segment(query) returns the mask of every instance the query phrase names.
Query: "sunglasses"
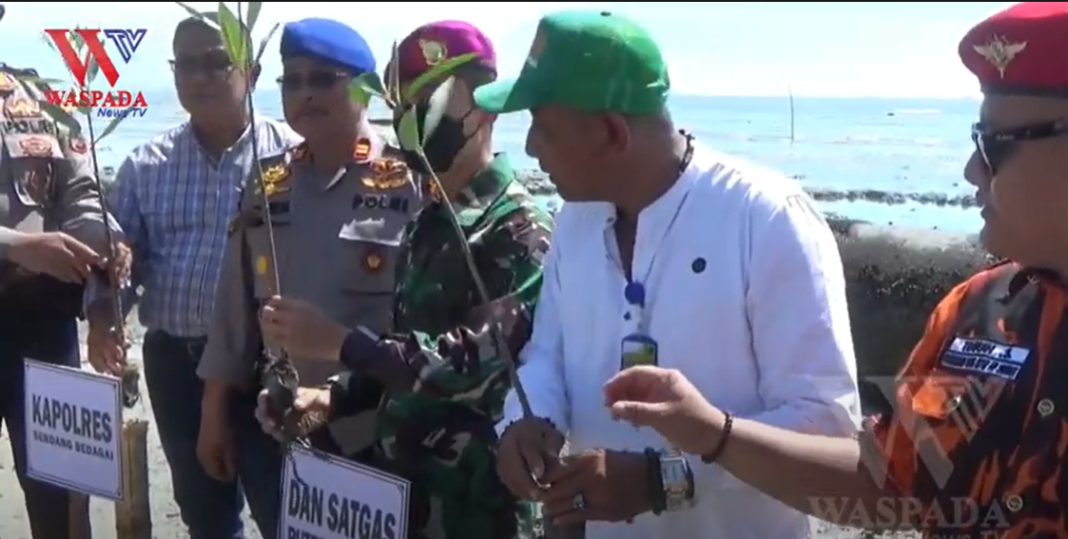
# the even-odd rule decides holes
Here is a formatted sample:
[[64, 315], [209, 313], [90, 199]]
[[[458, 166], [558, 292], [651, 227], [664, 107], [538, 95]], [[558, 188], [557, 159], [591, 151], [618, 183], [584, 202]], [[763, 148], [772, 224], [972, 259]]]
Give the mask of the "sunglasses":
[[229, 56], [225, 54], [209, 54], [201, 56], [192, 56], [180, 57], [169, 61], [170, 66], [175, 73], [181, 75], [191, 75], [199, 72], [211, 76], [215, 76], [227, 74], [232, 70], [234, 66]]
[[282, 89], [288, 91], [298, 91], [306, 87], [315, 91], [321, 91], [331, 89], [340, 81], [344, 79], [350, 79], [351, 75], [345, 73], [333, 71], [312, 71], [305, 75], [297, 74], [286, 74], [278, 78], [277, 80]]
[[977, 151], [982, 158], [991, 175], [996, 174], [999, 168], [1007, 162], [1022, 143], [1064, 136], [1068, 135], [1068, 119], [1030, 125], [1002, 131], [992, 131], [988, 129], [981, 123], [977, 123], [972, 126], [971, 137]]

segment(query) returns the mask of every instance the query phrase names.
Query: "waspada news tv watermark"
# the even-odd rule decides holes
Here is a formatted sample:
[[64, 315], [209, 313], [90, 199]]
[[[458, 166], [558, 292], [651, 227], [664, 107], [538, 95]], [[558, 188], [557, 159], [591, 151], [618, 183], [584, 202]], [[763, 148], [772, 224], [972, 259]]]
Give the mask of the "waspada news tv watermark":
[[[67, 109], [94, 109], [98, 117], [112, 118], [126, 116], [141, 117], [147, 112], [147, 104], [141, 91], [128, 89], [117, 86], [120, 76], [118, 69], [100, 38], [101, 33], [107, 38], [118, 52], [124, 64], [128, 64], [144, 39], [147, 29], [108, 29], [63, 28], [43, 30], [61, 56], [77, 86], [67, 90], [48, 89], [46, 93], [47, 103]], [[106, 91], [90, 89], [91, 84], [97, 73], [102, 73], [111, 89]]]
[[915, 530], [923, 530], [925, 539], [1002, 539], [1008, 536], [1011, 525], [1009, 517], [1013, 510], [1000, 501], [982, 505], [968, 497], [953, 497], [926, 504], [915, 498], [890, 496], [864, 502], [860, 500], [842, 497], [809, 497], [810, 514], [815, 517], [833, 523], [877, 532]]

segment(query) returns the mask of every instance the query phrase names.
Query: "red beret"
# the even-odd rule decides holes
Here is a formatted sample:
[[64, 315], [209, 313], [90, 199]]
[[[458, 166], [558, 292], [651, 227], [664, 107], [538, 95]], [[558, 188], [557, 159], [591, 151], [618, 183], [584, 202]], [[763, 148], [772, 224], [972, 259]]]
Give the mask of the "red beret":
[[964, 37], [959, 46], [959, 54], [964, 64], [979, 80], [983, 93], [991, 94], [1026, 95], [1068, 97], [1068, 2], [1023, 2], [1001, 11], [975, 26]]

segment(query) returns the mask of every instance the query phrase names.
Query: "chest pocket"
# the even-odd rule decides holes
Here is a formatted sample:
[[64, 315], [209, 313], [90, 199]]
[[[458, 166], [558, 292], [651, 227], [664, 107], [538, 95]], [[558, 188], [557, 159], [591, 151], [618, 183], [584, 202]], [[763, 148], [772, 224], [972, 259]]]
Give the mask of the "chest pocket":
[[383, 214], [379, 212], [372, 214], [356, 211], [352, 219], [342, 224], [337, 235], [338, 246], [341, 254], [339, 262], [347, 268], [352, 268], [347, 279], [342, 285], [345, 291], [360, 294], [383, 294], [392, 296], [393, 292], [404, 231], [409, 219], [409, 213]]
[[13, 195], [25, 207], [43, 210], [52, 206], [56, 198], [56, 161], [64, 158], [55, 137], [43, 135], [8, 135], [3, 137], [5, 153], [10, 160], [11, 182]]
[[970, 461], [972, 457], [982, 458], [986, 451], [985, 444], [975, 443], [977, 438], [988, 434], [991, 427], [998, 427], [990, 419], [996, 407], [1006, 404], [1008, 381], [990, 376], [971, 375], [945, 370], [936, 370], [925, 377], [913, 394], [911, 404], [916, 423], [914, 433], [917, 448], [923, 448], [928, 443], [935, 443], [942, 453], [954, 461]]
[[[276, 294], [275, 285], [278, 268], [274, 265], [283, 266], [287, 254], [284, 248], [285, 243], [284, 239], [289, 233], [289, 226], [291, 222], [290, 207], [290, 200], [287, 194], [272, 196], [269, 201], [270, 228], [265, 221], [262, 203], [246, 201], [246, 209], [242, 209], [240, 219], [244, 220], [248, 250], [246, 263], [251, 271], [256, 298], [265, 299]], [[275, 235], [276, 260], [271, 259], [271, 230]], [[256, 194], [257, 199], [262, 195]]]

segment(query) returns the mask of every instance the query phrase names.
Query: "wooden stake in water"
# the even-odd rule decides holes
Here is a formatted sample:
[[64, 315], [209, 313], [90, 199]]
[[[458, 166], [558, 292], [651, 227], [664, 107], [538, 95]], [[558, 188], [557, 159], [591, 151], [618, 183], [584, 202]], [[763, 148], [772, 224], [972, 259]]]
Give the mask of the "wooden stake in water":
[[792, 91], [792, 87], [788, 85], [789, 108], [790, 114], [790, 140], [792, 146], [795, 141], [795, 116], [794, 99]]

